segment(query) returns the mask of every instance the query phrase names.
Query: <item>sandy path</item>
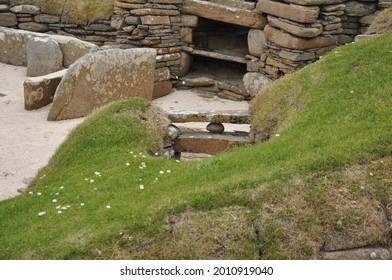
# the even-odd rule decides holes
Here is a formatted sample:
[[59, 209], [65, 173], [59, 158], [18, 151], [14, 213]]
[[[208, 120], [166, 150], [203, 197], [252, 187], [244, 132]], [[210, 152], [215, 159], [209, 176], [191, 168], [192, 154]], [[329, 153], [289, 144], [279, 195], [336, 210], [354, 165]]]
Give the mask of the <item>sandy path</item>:
[[24, 111], [23, 84], [26, 75], [26, 68], [8, 65], [0, 63], [0, 201], [18, 195], [17, 189], [27, 186], [28, 179], [34, 177], [39, 169], [45, 166], [60, 144], [64, 141], [68, 134], [82, 119], [57, 122], [48, 122], [46, 119], [50, 106], [34, 111]]

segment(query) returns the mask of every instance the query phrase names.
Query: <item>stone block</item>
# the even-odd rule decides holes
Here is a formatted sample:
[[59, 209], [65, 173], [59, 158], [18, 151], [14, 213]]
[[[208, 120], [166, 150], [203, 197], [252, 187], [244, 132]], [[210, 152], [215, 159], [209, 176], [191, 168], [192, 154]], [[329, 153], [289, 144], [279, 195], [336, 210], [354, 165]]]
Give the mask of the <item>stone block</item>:
[[245, 91], [252, 97], [254, 97], [262, 88], [272, 82], [270, 81], [272, 80], [260, 73], [254, 72], [249, 72], [244, 75], [243, 80]]
[[156, 16], [149, 15], [145, 16], [141, 16], [140, 18], [143, 25], [170, 25], [170, 17], [168, 16]]
[[51, 103], [55, 94], [55, 92], [62, 78], [65, 74], [67, 70], [65, 69], [48, 75], [32, 78], [27, 78], [24, 83], [24, 105], [26, 110], [35, 110], [43, 107]]
[[189, 71], [191, 67], [193, 59], [193, 57], [187, 52], [181, 52], [180, 55], [180, 61], [178, 75], [180, 78], [185, 76]]
[[45, 14], [38, 14], [40, 15], [36, 15], [34, 19], [36, 20], [34, 21], [40, 23], [55, 24], [60, 22], [60, 16]]
[[182, 23], [184, 27], [188, 27], [195, 28], [198, 26], [198, 17], [193, 15], [189, 15], [183, 14], [181, 16], [181, 23]]
[[27, 14], [36, 15], [40, 13], [41, 11], [40, 7], [33, 5], [17, 5], [13, 7], [9, 10], [11, 11], [18, 14]]
[[318, 17], [320, 11], [320, 7], [308, 7], [292, 4], [286, 4], [279, 2], [268, 0], [260, 0], [257, 5], [257, 9], [258, 11], [269, 15], [273, 15], [279, 17], [290, 20], [303, 23], [314, 23]]
[[258, 28], [262, 29], [267, 23], [265, 17], [259, 14], [254, 11], [245, 10], [237, 8], [228, 7], [223, 5], [205, 1], [197, 0], [184, 0], [183, 11], [184, 14], [196, 15], [201, 17], [232, 24], [239, 25], [251, 28]]
[[148, 48], [135, 48], [126, 50], [116, 49], [105, 50], [86, 55], [71, 66], [58, 87], [55, 96], [52, 107], [47, 119], [51, 121], [76, 118], [86, 116], [96, 109], [118, 100], [123, 100], [134, 97], [138, 97], [150, 100], [152, 99], [154, 86], [155, 64], [156, 51]]
[[6, 12], [9, 10], [9, 6], [4, 4], [0, 4], [0, 11], [1, 13]]
[[12, 13], [0, 13], [0, 26], [9, 27], [13, 27], [17, 25], [18, 24], [18, 20], [16, 15]]
[[32, 77], [40, 76], [49, 74], [58, 71], [62, 69], [63, 61], [63, 55], [59, 45], [56, 41], [48, 37], [35, 37], [28, 41], [26, 48], [27, 52], [27, 76]]
[[162, 81], [160, 82], [156, 82], [154, 83], [154, 87], [152, 99], [156, 99], [167, 95], [171, 93], [172, 91], [172, 83], [169, 81]]
[[181, 29], [182, 39], [183, 42], [191, 44], [193, 41], [193, 30], [191, 28], [187, 27], [184, 27]]
[[164, 67], [155, 70], [155, 77], [154, 81], [156, 82], [169, 80], [170, 78], [170, 69], [168, 67]]
[[377, 11], [377, 4], [373, 3], [362, 3], [354, 1], [349, 1], [347, 2], [346, 3], [346, 15], [349, 16], [361, 17], [369, 15]]
[[204, 153], [209, 154], [216, 154], [228, 151], [228, 150], [242, 145], [251, 144], [250, 137], [242, 135], [238, 135], [234, 133], [229, 133], [215, 134], [208, 132], [183, 132], [175, 141], [174, 147], [177, 152]]
[[49, 31], [49, 25], [44, 23], [30, 22], [21, 22], [23, 23], [19, 23], [18, 27], [21, 29], [34, 32], [38, 32], [43, 33]]
[[308, 39], [298, 37], [284, 32], [269, 25], [268, 24], [264, 31], [265, 31], [267, 39], [272, 42], [279, 46], [290, 49], [304, 50], [314, 48], [319, 48], [329, 46], [337, 45], [338, 40], [337, 36], [323, 37], [319, 37]]
[[250, 54], [254, 56], [259, 57], [265, 52], [266, 42], [265, 32], [259, 29], [251, 29], [248, 34], [247, 41], [248, 39], [248, 46], [249, 54]]
[[306, 38], [313, 38], [319, 36], [323, 30], [321, 24], [318, 28], [314, 27], [308, 27], [292, 22], [288, 20], [280, 19], [272, 16], [268, 16], [269, 24], [274, 27], [281, 29], [289, 33], [299, 37]]
[[303, 61], [312, 60], [316, 58], [316, 56], [314, 52], [300, 52], [302, 53], [294, 52], [290, 52], [285, 50], [281, 50], [278, 55], [282, 58], [285, 59], [295, 62]]
[[287, 2], [300, 5], [309, 6], [327, 5], [337, 4], [345, 2], [347, 0], [287, 0]]

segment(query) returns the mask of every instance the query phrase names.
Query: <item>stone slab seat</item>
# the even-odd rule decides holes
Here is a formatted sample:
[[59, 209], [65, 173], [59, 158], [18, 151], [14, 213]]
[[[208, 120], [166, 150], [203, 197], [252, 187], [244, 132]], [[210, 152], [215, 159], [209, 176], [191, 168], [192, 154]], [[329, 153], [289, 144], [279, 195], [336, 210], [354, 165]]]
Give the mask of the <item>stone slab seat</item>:
[[175, 141], [174, 148], [176, 152], [193, 153], [217, 154], [220, 153], [225, 152], [232, 148], [238, 147], [242, 145], [252, 144], [251, 140], [247, 134], [239, 133], [233, 133], [225, 132], [221, 134], [215, 134], [208, 132], [185, 132], [180, 135]]
[[25, 110], [35, 110], [44, 107], [52, 102], [57, 88], [63, 77], [66, 73], [68, 69], [64, 69], [47, 75], [37, 77], [27, 78], [24, 82], [24, 100]]
[[196, 122], [216, 122], [220, 123], [243, 124], [250, 124], [250, 115], [248, 110], [229, 110], [211, 111], [189, 110], [166, 110], [166, 114], [167, 113], [170, 120], [175, 123]]

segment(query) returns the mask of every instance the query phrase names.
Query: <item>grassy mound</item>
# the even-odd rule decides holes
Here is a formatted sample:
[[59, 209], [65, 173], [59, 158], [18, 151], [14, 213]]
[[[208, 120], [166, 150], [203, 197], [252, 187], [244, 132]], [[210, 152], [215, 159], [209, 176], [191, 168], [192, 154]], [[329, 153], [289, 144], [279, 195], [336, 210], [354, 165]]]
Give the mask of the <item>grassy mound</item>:
[[131, 100], [113, 105], [97, 113], [76, 129], [58, 151], [47, 168], [41, 171], [28, 193], [7, 201], [0, 202], [0, 259], [130, 259], [304, 259], [321, 258], [325, 252], [368, 246], [391, 246], [390, 222], [392, 218], [392, 156], [392, 113], [390, 104], [392, 100], [392, 48], [392, 34], [385, 34], [376, 38], [338, 48], [314, 64], [296, 73], [285, 77], [262, 91], [253, 102], [254, 121], [253, 126], [272, 135], [270, 140], [262, 144], [236, 149], [225, 154], [198, 162], [183, 162], [167, 161], [147, 154], [148, 146], [145, 140], [149, 130], [135, 111], [145, 111], [146, 104], [139, 100]]
[[44, 13], [54, 14], [57, 15], [61, 15], [63, 22], [74, 23], [87, 23], [96, 19], [107, 18], [112, 15], [113, 9], [113, 0], [49, 0], [11, 0], [11, 4], [35, 4], [39, 5]]

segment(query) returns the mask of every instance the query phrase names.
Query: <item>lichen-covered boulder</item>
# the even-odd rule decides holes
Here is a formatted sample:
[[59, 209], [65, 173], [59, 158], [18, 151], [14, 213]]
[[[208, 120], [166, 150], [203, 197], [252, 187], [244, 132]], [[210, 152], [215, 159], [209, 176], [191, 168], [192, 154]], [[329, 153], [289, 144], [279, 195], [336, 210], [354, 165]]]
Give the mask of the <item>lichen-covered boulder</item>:
[[84, 56], [72, 65], [57, 88], [53, 104], [48, 116], [48, 120], [52, 121], [76, 118], [86, 116], [95, 110], [114, 101], [137, 97], [151, 100], [154, 86], [155, 63], [156, 53], [154, 49], [141, 48], [124, 50], [116, 49], [104, 50]]

